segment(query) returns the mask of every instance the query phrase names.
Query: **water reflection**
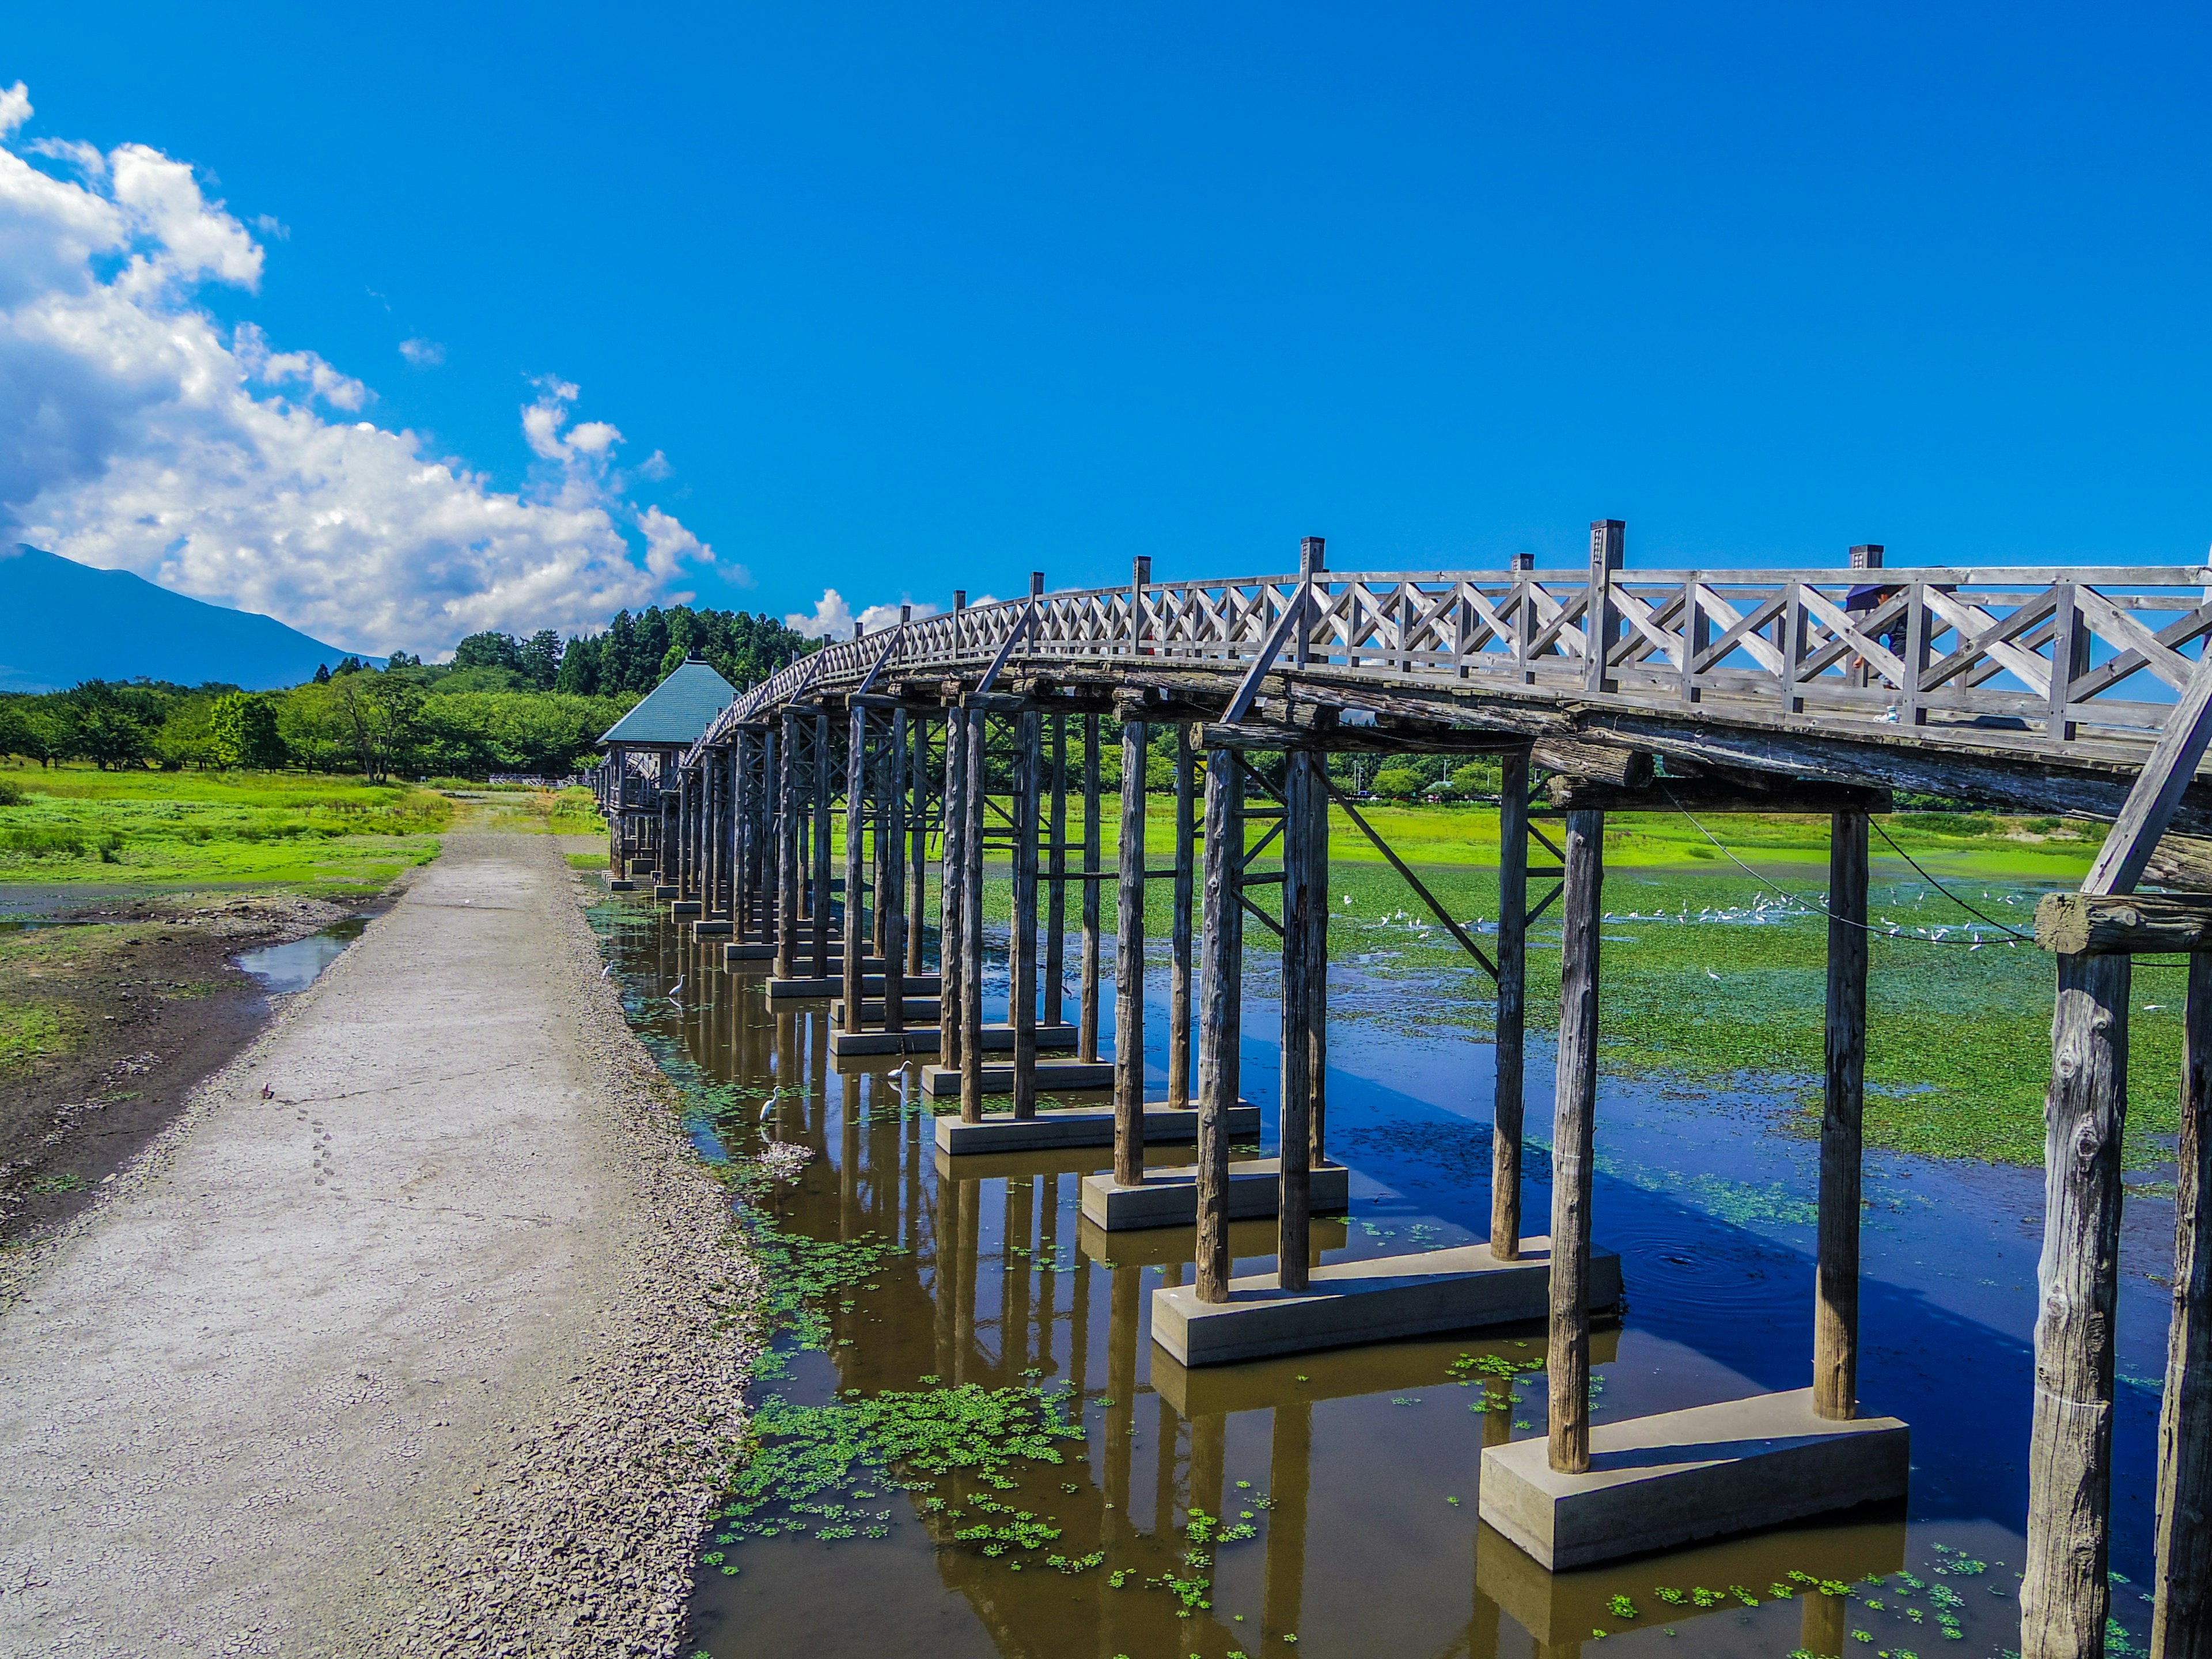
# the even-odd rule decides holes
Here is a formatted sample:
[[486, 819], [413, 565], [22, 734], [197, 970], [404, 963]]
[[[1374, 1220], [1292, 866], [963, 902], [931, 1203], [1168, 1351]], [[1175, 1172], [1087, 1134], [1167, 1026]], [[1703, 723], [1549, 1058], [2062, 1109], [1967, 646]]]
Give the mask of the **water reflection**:
[[[642, 1028], [714, 1083], [736, 1085], [743, 1109], [692, 1127], [710, 1154], [748, 1155], [767, 1139], [808, 1146], [813, 1161], [771, 1200], [780, 1224], [813, 1237], [896, 1243], [866, 1289], [830, 1308], [827, 1350], [801, 1352], [764, 1389], [800, 1404], [915, 1386], [925, 1376], [991, 1389], [1073, 1382], [1085, 1401], [1085, 1442], [1064, 1467], [1024, 1473], [1005, 1501], [1051, 1519], [1065, 1557], [1103, 1552], [1101, 1568], [1062, 1574], [1035, 1555], [987, 1558], [912, 1494], [897, 1497], [886, 1539], [831, 1543], [789, 1534], [733, 1547], [699, 1579], [693, 1644], [720, 1659], [781, 1654], [1169, 1656], [1311, 1653], [1530, 1656], [1576, 1650], [1594, 1638], [1690, 1656], [1840, 1653], [1858, 1629], [1885, 1655], [1935, 1650], [1948, 1619], [1975, 1659], [2014, 1644], [2009, 1470], [1912, 1405], [1922, 1523], [1864, 1513], [1616, 1566], [1549, 1576], [1478, 1522], [1476, 1477], [1482, 1447], [1542, 1432], [1541, 1332], [1411, 1342], [1187, 1372], [1148, 1340], [1150, 1297], [1188, 1273], [1190, 1228], [1107, 1234], [1079, 1217], [1080, 1178], [1111, 1166], [1106, 1148], [952, 1160], [939, 1155], [914, 1064], [831, 1068], [824, 1006], [769, 1005], [751, 975], [726, 972], [640, 909], [613, 924]], [[1691, 1211], [1655, 1183], [1601, 1185], [1601, 1239], [1629, 1238], [1630, 1322], [1593, 1340], [1601, 1413], [1625, 1416], [1802, 1383], [1810, 1267], [1787, 1235]], [[1462, 1243], [1485, 1224], [1487, 1198], [1478, 1173], [1451, 1164], [1452, 1136], [1480, 1127], [1358, 1076], [1332, 1076], [1332, 1114], [1356, 1170], [1352, 1217], [1315, 1219], [1316, 1261]], [[2017, 1345], [1914, 1287], [1869, 1286], [1875, 1340], [1932, 1394], [1948, 1375], [2005, 1372]], [[1214, 1550], [1206, 1602], [1182, 1619], [1166, 1578], [1183, 1576], [1194, 1510], [1254, 1533]], [[1453, 1367], [1464, 1355], [1494, 1356], [1523, 1381], [1506, 1411], [1469, 1410], [1482, 1389]], [[1620, 1156], [1650, 1160], [1660, 1145], [1719, 1145], [1693, 1121], [1653, 1131], [1651, 1145], [1612, 1123]], [[1230, 1231], [1239, 1273], [1271, 1266], [1273, 1224], [1243, 1221]], [[1911, 1566], [1920, 1583], [1847, 1598], [1806, 1592], [1808, 1581], [1852, 1583]], [[1357, 1132], [1425, 1121], [1437, 1135], [1395, 1146]], [[1646, 1317], [1638, 1273], [1660, 1250], [1681, 1259], [1656, 1277]], [[1151, 1147], [1154, 1165], [1188, 1162], [1190, 1148]], [[1263, 1080], [1272, 1055], [1255, 1044], [1246, 1072]], [[1954, 1559], [1978, 1570], [1954, 1581], [1934, 1574]], [[656, 998], [682, 978], [682, 1007]]]

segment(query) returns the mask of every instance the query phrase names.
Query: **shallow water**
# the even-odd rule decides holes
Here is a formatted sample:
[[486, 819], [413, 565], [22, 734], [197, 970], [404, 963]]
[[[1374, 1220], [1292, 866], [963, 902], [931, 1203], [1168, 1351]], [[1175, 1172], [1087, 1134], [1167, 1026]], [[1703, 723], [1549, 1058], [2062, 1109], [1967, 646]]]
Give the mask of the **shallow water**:
[[[755, 1389], [803, 1405], [942, 1381], [1079, 1389], [1085, 1439], [1061, 1468], [1038, 1466], [1004, 1498], [1060, 1528], [1050, 1552], [1103, 1563], [1070, 1575], [1043, 1565], [1047, 1548], [988, 1557], [907, 1492], [878, 1493], [880, 1537], [827, 1541], [797, 1532], [710, 1546], [696, 1590], [694, 1645], [712, 1656], [1084, 1655], [1158, 1659], [1268, 1653], [1523, 1656], [1604, 1639], [1671, 1656], [1837, 1653], [1997, 1656], [2016, 1645], [2040, 1175], [1877, 1153], [1867, 1160], [1862, 1408], [1913, 1425], [1914, 1485], [1907, 1504], [1589, 1571], [1548, 1577], [1476, 1518], [1480, 1448], [1544, 1431], [1541, 1375], [1513, 1382], [1511, 1410], [1476, 1412], [1452, 1364], [1462, 1356], [1540, 1357], [1542, 1331], [1388, 1346], [1187, 1374], [1151, 1347], [1141, 1321], [1152, 1290], [1188, 1272], [1189, 1230], [1105, 1237], [1079, 1222], [1079, 1176], [1109, 1167], [1107, 1151], [939, 1164], [914, 1066], [830, 1067], [825, 1004], [770, 1010], [755, 974], [721, 971], [641, 904], [600, 911], [638, 1029], [699, 1100], [690, 1127], [708, 1157], [747, 1157], [765, 1137], [806, 1146], [815, 1157], [770, 1202], [781, 1225], [815, 1239], [878, 1238], [896, 1252], [829, 1310], [828, 1340]], [[1809, 1380], [1814, 1153], [1759, 1097], [1608, 1081], [1600, 1099], [1595, 1239], [1624, 1258], [1626, 1319], [1593, 1339], [1599, 1421], [1802, 1385]], [[1444, 1024], [1407, 1038], [1407, 981], [1334, 963], [1328, 1113], [1332, 1154], [1352, 1169], [1352, 1213], [1315, 1228], [1326, 1261], [1458, 1245], [1486, 1236], [1489, 1047]], [[2130, 1205], [2123, 1256], [2113, 1560], [2116, 1618], [2139, 1644], [2166, 1315], [2172, 1205], [2148, 1198]], [[1252, 1538], [1217, 1547], [1207, 1606], [1183, 1619], [1161, 1577], [1180, 1572], [1191, 1507], [1253, 1527]], [[1275, 1048], [1248, 1036], [1244, 1093], [1273, 1105]], [[1272, 1223], [1232, 1229], [1240, 1273], [1271, 1267]], [[1150, 985], [1149, 1060], [1164, 1076], [1164, 972]], [[1547, 1212], [1548, 1158], [1531, 1148], [1525, 1212]], [[1791, 1572], [1856, 1585], [1849, 1599], [1796, 1594]], [[1548, 1057], [1530, 1054], [1531, 1125], [1551, 1091]], [[1275, 1030], [1274, 1006], [1248, 994], [1246, 1033]], [[1154, 1163], [1188, 1161], [1189, 1149], [1155, 1148]]]
[[236, 965], [259, 981], [264, 990], [273, 995], [295, 994], [306, 988], [366, 929], [367, 917], [349, 917], [306, 938], [246, 952], [235, 958]]

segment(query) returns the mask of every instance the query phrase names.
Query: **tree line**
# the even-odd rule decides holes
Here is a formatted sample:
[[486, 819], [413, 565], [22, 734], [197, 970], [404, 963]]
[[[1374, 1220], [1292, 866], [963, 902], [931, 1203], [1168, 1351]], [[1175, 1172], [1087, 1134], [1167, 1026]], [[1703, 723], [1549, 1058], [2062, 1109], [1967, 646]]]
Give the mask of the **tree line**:
[[349, 656], [297, 688], [256, 693], [218, 683], [191, 687], [155, 681], [88, 681], [62, 692], [0, 696], [0, 757], [43, 764], [82, 760], [106, 769], [205, 768], [358, 772], [368, 777], [485, 776], [499, 772], [560, 777], [592, 763], [599, 736], [694, 651], [742, 690], [815, 645], [765, 616], [678, 607], [619, 614], [605, 634], [563, 641], [550, 629], [524, 637], [483, 632], [462, 640], [451, 663], [434, 665], [398, 651], [381, 668]]

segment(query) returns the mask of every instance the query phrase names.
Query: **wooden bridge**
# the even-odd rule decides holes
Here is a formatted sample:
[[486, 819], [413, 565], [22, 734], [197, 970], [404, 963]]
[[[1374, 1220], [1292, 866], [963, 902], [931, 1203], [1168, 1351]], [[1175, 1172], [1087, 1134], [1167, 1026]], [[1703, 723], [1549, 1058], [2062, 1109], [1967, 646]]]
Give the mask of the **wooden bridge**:
[[[1619, 521], [1596, 523], [1586, 569], [1331, 573], [1315, 538], [1291, 575], [1158, 583], [1139, 559], [1127, 586], [968, 605], [827, 646], [744, 692], [686, 753], [644, 780], [658, 894], [737, 960], [770, 962], [769, 994], [842, 996], [834, 1018], [847, 1054], [935, 1054], [924, 1087], [961, 1102], [938, 1131], [946, 1153], [1112, 1141], [1115, 1169], [1085, 1189], [1085, 1216], [1196, 1219], [1194, 1283], [1155, 1297], [1152, 1338], [1186, 1365], [1532, 1316], [1550, 1325], [1548, 1439], [1485, 1450], [1482, 1514], [1547, 1567], [1562, 1567], [1903, 1492], [1906, 1425], [1857, 1412], [1858, 1231], [1869, 820], [1904, 790], [2113, 823], [2082, 894], [2045, 902], [2038, 930], [2057, 966], [2022, 1659], [2086, 1659], [2105, 1650], [2115, 1306], [2131, 953], [2190, 951], [2172, 1348], [2161, 1431], [2154, 1654], [2212, 1656], [2212, 1232], [2197, 1221], [2212, 1150], [2212, 894], [2134, 895], [2147, 872], [2179, 883], [2189, 836], [2212, 835], [2212, 791], [2197, 779], [2212, 723], [2212, 568], [1883, 569], [1880, 548], [1855, 548], [1843, 570], [1630, 572]], [[1826, 1051], [1812, 1389], [1593, 1429], [1586, 1404], [1591, 1323], [1619, 1299], [1619, 1261], [1593, 1247], [1590, 1225], [1604, 815], [1640, 810], [1831, 814]], [[1492, 1223], [1487, 1245], [1381, 1263], [1310, 1267], [1312, 1211], [1343, 1188], [1326, 1139], [1327, 835], [1333, 805], [1369, 836], [1497, 985]], [[1345, 751], [1494, 754], [1503, 769], [1499, 921], [1490, 949], [1463, 930], [1328, 779], [1325, 756]], [[1556, 903], [1565, 950], [1549, 1231], [1524, 1234], [1520, 1193], [1527, 927]], [[1240, 987], [1248, 921], [1279, 942], [1283, 970], [1279, 1157], [1238, 1161]], [[1157, 1102], [1145, 1090], [1144, 898], [1153, 880], [1172, 883], [1168, 1085]], [[995, 847], [1012, 866], [1008, 1021], [983, 1021], [984, 857]], [[1174, 728], [1173, 860], [1146, 870], [1147, 761], [1156, 726]], [[1230, 1219], [1274, 1217], [1277, 1271], [1232, 1279]], [[1103, 868], [1102, 720], [1120, 725], [1119, 868]], [[1114, 884], [1115, 1054], [1100, 1048], [1103, 889]], [[1194, 1180], [1145, 1170], [1143, 1145], [1181, 1133], [1199, 1143]], [[1038, 1110], [1040, 1092], [1111, 1085], [1111, 1111]], [[942, 870], [936, 974], [928, 974], [924, 916], [932, 842]], [[1076, 1019], [1062, 1018], [1070, 888], [1079, 912]], [[619, 753], [601, 773], [602, 799], [637, 802], [641, 781]]]

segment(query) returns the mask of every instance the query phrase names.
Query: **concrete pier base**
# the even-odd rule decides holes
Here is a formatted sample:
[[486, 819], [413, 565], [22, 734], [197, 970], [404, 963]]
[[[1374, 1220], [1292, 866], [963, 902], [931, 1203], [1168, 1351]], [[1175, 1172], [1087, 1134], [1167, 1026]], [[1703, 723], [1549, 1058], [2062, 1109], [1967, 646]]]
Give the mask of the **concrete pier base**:
[[[756, 938], [732, 943], [725, 947], [726, 963], [773, 962], [776, 953], [775, 945], [761, 942]], [[828, 960], [829, 977], [834, 981], [840, 980], [843, 963], [841, 951], [833, 947]], [[794, 963], [810, 969], [814, 965], [811, 945], [793, 950]], [[863, 973], [881, 973], [884, 965], [881, 957], [871, 956], [862, 958]]]
[[[936, 1025], [910, 1027], [900, 1032], [887, 1031], [878, 1027], [852, 1034], [832, 1029], [829, 1050], [832, 1059], [937, 1054], [941, 1048], [941, 1028]], [[1073, 1025], [1038, 1026], [1036, 1042], [1040, 1050], [1066, 1050], [1076, 1048], [1079, 1036]], [[1014, 1046], [1014, 1031], [1009, 1025], [986, 1025], [982, 1031], [982, 1047], [985, 1053], [1011, 1053]], [[883, 1003], [879, 998], [872, 1006], [880, 1008]]]
[[606, 884], [610, 891], [623, 892], [636, 891], [637, 883], [626, 878], [614, 877], [609, 878]]
[[732, 931], [733, 925], [728, 918], [702, 918], [692, 923], [690, 931], [697, 938], [728, 936]]
[[[938, 1149], [951, 1154], [976, 1154], [1088, 1146], [1111, 1146], [1115, 1134], [1112, 1110], [1046, 1109], [1029, 1120], [994, 1115], [978, 1123], [964, 1123], [949, 1115], [934, 1120]], [[1148, 1142], [1195, 1141], [1197, 1130], [1195, 1110], [1147, 1105], [1143, 1116], [1145, 1139]], [[1226, 1113], [1231, 1136], [1257, 1136], [1261, 1127], [1260, 1108], [1242, 1103]], [[926, 1077], [945, 1068], [924, 1068]], [[1044, 1064], [1040, 1064], [1040, 1086], [1043, 1086]], [[954, 1092], [957, 1096], [958, 1074], [953, 1071]]]
[[[1037, 1088], [1043, 1092], [1107, 1090], [1113, 1085], [1115, 1068], [1112, 1060], [1088, 1061], [1060, 1060], [1039, 1061], [1036, 1069]], [[961, 1073], [957, 1067], [926, 1066], [922, 1074], [924, 1096], [933, 1098], [957, 1097], [961, 1092]], [[1005, 1095], [1013, 1092], [1014, 1068], [1011, 1063], [987, 1065], [982, 1069], [982, 1088], [985, 1094]], [[939, 989], [933, 976], [927, 989]]]
[[[843, 988], [842, 976], [817, 977], [808, 976], [783, 979], [770, 977], [764, 981], [769, 998], [826, 999], [841, 994]], [[941, 989], [938, 975], [905, 977], [905, 987], [928, 994], [934, 994]], [[884, 976], [878, 973], [863, 973], [861, 989], [864, 996], [872, 994], [880, 997], [884, 992]]]
[[[939, 1019], [942, 999], [938, 997], [908, 996], [902, 1000], [902, 1020], [918, 1025], [936, 1025]], [[861, 1000], [860, 1017], [863, 1026], [877, 1026], [883, 1023], [887, 1005], [884, 997]], [[833, 1023], [842, 1024], [846, 1002], [840, 997], [831, 1000], [830, 1016]]]
[[[1155, 1291], [1151, 1322], [1152, 1339], [1180, 1364], [1193, 1368], [1264, 1357], [1540, 1320], [1548, 1313], [1548, 1237], [1524, 1238], [1520, 1260], [1500, 1262], [1487, 1244], [1335, 1264], [1313, 1270], [1308, 1291], [1285, 1293], [1268, 1273], [1231, 1279], [1228, 1302], [1200, 1303], [1190, 1285]], [[1610, 1252], [1592, 1251], [1590, 1307], [1612, 1308], [1621, 1297], [1620, 1258]]]
[[652, 890], [653, 898], [657, 901], [667, 901], [678, 899], [681, 890], [678, 886], [670, 884], [656, 884]]
[[[1106, 1231], [1194, 1225], [1196, 1218], [1196, 1172], [1194, 1169], [1148, 1172], [1143, 1186], [1120, 1186], [1110, 1173], [1086, 1177], [1081, 1187], [1081, 1215]], [[1279, 1161], [1272, 1158], [1233, 1161], [1230, 1165], [1227, 1213], [1231, 1219], [1275, 1217], [1279, 1212]], [[1310, 1208], [1314, 1212], [1340, 1212], [1348, 1208], [1348, 1170], [1340, 1164], [1316, 1165], [1310, 1175]]]
[[1909, 1478], [1909, 1429], [1902, 1420], [1884, 1417], [1837, 1422], [1815, 1416], [1810, 1389], [1757, 1396], [1620, 1422], [1592, 1425], [1590, 1472], [1564, 1475], [1549, 1468], [1545, 1442], [1533, 1439], [1484, 1449], [1480, 1485], [1481, 1518], [1546, 1569], [1557, 1571], [1764, 1527], [1905, 1494]]
[[703, 904], [699, 901], [683, 900], [679, 898], [672, 902], [669, 907], [670, 915], [673, 919], [697, 918], [703, 915]]

